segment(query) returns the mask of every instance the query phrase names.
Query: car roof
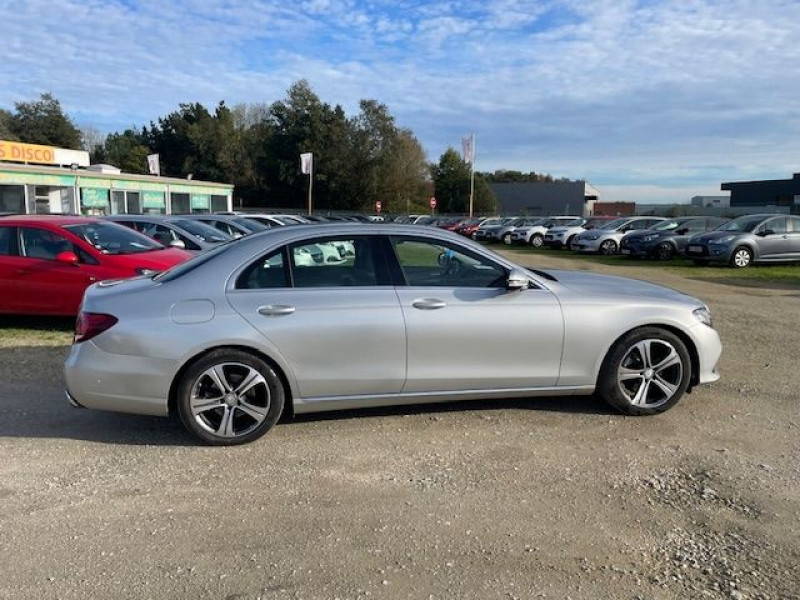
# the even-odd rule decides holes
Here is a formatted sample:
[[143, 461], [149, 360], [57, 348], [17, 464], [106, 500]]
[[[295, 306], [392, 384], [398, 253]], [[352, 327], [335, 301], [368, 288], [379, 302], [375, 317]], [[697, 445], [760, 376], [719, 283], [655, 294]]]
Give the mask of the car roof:
[[48, 224], [57, 227], [61, 227], [67, 225], [101, 222], [102, 220], [98, 218], [75, 215], [15, 215], [11, 216], [6, 216], [2, 218], [2, 223], [18, 225], [27, 224]]

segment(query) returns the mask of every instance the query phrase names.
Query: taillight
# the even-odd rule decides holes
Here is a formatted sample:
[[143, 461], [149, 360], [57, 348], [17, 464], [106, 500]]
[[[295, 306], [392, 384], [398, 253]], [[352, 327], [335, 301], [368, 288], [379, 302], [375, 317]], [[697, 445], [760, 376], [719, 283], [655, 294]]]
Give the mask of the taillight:
[[107, 330], [117, 323], [118, 319], [111, 315], [99, 313], [80, 312], [76, 322], [76, 328], [73, 343], [77, 344], [88, 340]]

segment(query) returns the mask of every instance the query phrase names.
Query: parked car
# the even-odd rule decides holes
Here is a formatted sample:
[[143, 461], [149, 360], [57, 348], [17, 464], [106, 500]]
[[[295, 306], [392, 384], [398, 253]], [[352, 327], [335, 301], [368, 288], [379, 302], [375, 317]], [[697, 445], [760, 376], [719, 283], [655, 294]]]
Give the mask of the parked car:
[[624, 236], [620, 243], [620, 252], [624, 255], [636, 258], [655, 258], [666, 261], [683, 252], [689, 239], [696, 234], [712, 230], [727, 222], [727, 219], [715, 217], [691, 217], [668, 219], [647, 230], [631, 232]]
[[506, 243], [513, 244], [529, 244], [535, 247], [539, 247], [543, 246], [546, 233], [549, 229], [570, 223], [577, 220], [585, 222], [584, 218], [573, 216], [553, 216], [538, 219], [524, 226], [516, 228], [510, 235]]
[[[210, 444], [236, 444], [252, 441], [267, 432], [282, 415], [372, 406], [471, 399], [598, 394], [612, 406], [629, 415], [650, 415], [668, 410], [694, 385], [718, 380], [717, 363], [722, 348], [708, 309], [700, 300], [650, 283], [583, 272], [527, 270], [473, 242], [439, 229], [397, 225], [342, 224], [278, 229], [250, 236], [199, 256], [159, 276], [88, 288], [65, 369], [68, 398], [77, 406], [153, 415], [177, 413], [189, 431]], [[309, 245], [351, 243], [355, 254], [342, 261], [309, 264], [299, 257]]]
[[436, 227], [450, 231], [454, 231], [458, 224], [462, 222], [464, 219], [457, 217], [444, 217], [438, 219], [436, 223]]
[[477, 217], [465, 219], [455, 227], [454, 232], [465, 237], [471, 237], [471, 236], [483, 222], [488, 219], [485, 217]]
[[519, 217], [500, 225], [499, 227], [486, 228], [484, 240], [490, 242], [501, 242], [506, 244], [510, 243], [511, 237], [516, 230], [521, 227], [528, 227], [542, 219], [539, 217]]
[[496, 218], [490, 218], [483, 222], [475, 231], [471, 237], [477, 241], [485, 241], [493, 234], [494, 230], [498, 229], [513, 222], [520, 217], [498, 217]]
[[231, 238], [236, 239], [258, 232], [268, 229], [267, 225], [264, 225], [256, 220], [250, 219], [243, 215], [200, 214], [193, 214], [189, 215], [180, 215], [184, 218], [194, 220], [210, 226], [224, 233]]
[[686, 255], [698, 264], [706, 264], [710, 262], [722, 262], [736, 268], [745, 268], [754, 263], [765, 262], [787, 262], [800, 261], [800, 217], [775, 214], [746, 215], [729, 221], [711, 232], [693, 236], [686, 244]]
[[179, 249], [165, 247], [147, 237], [119, 225], [95, 219], [75, 216], [22, 215], [2, 218], [0, 225], [0, 313], [11, 314], [54, 315], [76, 316], [85, 288], [95, 282], [137, 276], [162, 271], [188, 259], [191, 255]]
[[135, 230], [149, 237], [166, 246], [171, 246], [194, 252], [210, 250], [218, 245], [232, 240], [233, 238], [209, 225], [179, 216], [149, 215], [111, 215], [102, 218], [109, 221], [115, 222]]
[[586, 218], [580, 217], [561, 226], [556, 226], [549, 229], [546, 233], [544, 239], [544, 246], [555, 248], [569, 248], [575, 236], [581, 233], [600, 227], [613, 220], [613, 217], [596, 217]]
[[574, 236], [570, 248], [577, 251], [587, 253], [599, 253], [605, 255], [618, 254], [620, 243], [624, 235], [631, 231], [649, 229], [666, 219], [658, 217], [626, 217], [611, 221], [598, 228]]

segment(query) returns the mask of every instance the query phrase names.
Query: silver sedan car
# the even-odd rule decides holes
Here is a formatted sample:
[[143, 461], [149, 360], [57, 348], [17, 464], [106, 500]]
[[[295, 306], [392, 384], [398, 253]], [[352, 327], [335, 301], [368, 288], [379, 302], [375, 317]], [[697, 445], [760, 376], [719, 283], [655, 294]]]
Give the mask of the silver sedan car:
[[[707, 307], [697, 299], [653, 284], [584, 272], [530, 270], [448, 231], [400, 225], [339, 224], [277, 228], [219, 247], [156, 276], [94, 284], [85, 295], [73, 345], [66, 362], [67, 396], [75, 406], [152, 415], [178, 414], [188, 430], [206, 442], [219, 445], [249, 442], [266, 433], [285, 414], [454, 400], [597, 394], [617, 409], [629, 415], [650, 415], [670, 409], [692, 386], [717, 380], [721, 344]], [[353, 248], [341, 261], [308, 261], [306, 255], [321, 245]]]

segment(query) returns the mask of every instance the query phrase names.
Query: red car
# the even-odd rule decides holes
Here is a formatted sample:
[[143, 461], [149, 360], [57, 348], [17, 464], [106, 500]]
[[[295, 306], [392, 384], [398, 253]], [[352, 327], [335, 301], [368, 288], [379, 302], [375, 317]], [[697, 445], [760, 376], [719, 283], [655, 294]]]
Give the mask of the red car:
[[454, 231], [459, 234], [467, 237], [471, 237], [473, 233], [477, 230], [481, 223], [486, 220], [485, 216], [480, 218], [476, 218], [468, 219], [462, 222], [456, 227]]
[[61, 315], [68, 316], [76, 315], [86, 287], [97, 281], [130, 277], [164, 270], [188, 259], [193, 255], [177, 248], [167, 248], [149, 238], [118, 224], [96, 219], [73, 216], [23, 215], [0, 217], [0, 313], [11, 314]]

